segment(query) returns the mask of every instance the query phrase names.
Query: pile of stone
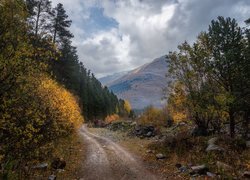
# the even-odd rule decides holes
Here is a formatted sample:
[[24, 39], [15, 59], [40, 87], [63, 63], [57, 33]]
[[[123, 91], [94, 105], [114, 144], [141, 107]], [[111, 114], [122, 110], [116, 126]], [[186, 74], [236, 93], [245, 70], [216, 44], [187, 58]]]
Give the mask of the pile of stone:
[[156, 130], [154, 126], [149, 125], [149, 126], [138, 125], [133, 129], [132, 134], [138, 137], [144, 138], [148, 137], [146, 138], [154, 137], [156, 134]]

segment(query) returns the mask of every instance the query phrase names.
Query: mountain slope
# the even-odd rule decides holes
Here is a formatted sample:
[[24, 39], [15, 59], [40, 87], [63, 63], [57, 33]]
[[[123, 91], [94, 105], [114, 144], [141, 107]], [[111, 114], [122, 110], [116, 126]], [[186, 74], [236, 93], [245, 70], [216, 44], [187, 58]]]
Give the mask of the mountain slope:
[[142, 109], [150, 105], [158, 107], [162, 107], [166, 103], [162, 99], [164, 96], [164, 88], [167, 86], [168, 80], [166, 77], [167, 68], [167, 64], [165, 56], [156, 59], [152, 62], [144, 65], [136, 69], [131, 71], [125, 75], [120, 78], [113, 81], [108, 84], [109, 89], [111, 90], [120, 98], [129, 100], [131, 104], [134, 109]]
[[107, 86], [111, 83], [120, 78], [129, 73], [129, 71], [124, 71], [122, 72], [114, 73], [114, 74], [99, 78], [99, 81], [105, 86]]

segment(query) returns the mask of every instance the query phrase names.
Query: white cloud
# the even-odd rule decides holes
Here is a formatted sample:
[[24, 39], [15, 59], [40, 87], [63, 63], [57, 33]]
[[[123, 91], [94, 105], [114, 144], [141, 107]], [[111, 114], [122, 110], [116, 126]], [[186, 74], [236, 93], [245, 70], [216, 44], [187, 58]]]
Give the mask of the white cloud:
[[129, 51], [130, 53], [131, 43], [129, 35], [123, 35], [119, 33], [118, 29], [112, 29], [107, 32], [100, 32], [91, 37], [87, 38], [82, 42], [77, 43], [78, 51], [79, 55], [84, 63], [85, 67], [90, 67], [90, 69], [94, 69], [94, 71], [98, 72], [98, 76], [109, 74], [114, 72], [118, 70], [128, 70], [134, 68], [127, 62], [131, 62]]
[[[243, 25], [243, 21], [250, 17], [250, 0], [201, 0], [159, 0], [155, 1], [151, 0], [70, 0], [53, 0], [53, 2], [62, 2], [65, 6], [73, 22], [72, 30], [76, 37], [73, 41], [78, 48], [79, 56], [86, 66], [99, 76], [134, 68], [150, 61], [167, 53], [171, 50], [175, 50], [178, 44], [186, 40], [193, 41], [200, 31], [206, 30], [211, 20], [220, 15], [233, 17], [237, 19], [239, 23]], [[84, 31], [85, 27], [83, 21], [89, 18], [89, 8], [96, 6], [103, 8], [105, 16], [113, 19], [118, 23], [118, 27], [114, 27], [107, 30], [97, 29], [93, 34], [88, 34]]]

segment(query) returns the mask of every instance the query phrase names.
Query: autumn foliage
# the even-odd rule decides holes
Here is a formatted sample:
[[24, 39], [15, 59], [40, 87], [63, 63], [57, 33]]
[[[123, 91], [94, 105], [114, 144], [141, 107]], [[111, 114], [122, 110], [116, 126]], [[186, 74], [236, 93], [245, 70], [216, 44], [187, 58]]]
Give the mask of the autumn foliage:
[[167, 117], [165, 111], [161, 109], [158, 109], [152, 106], [150, 106], [146, 108], [144, 112], [139, 119], [138, 118], [140, 124], [149, 125], [154, 125], [159, 127], [165, 125], [166, 125], [167, 119]]
[[43, 103], [49, 111], [46, 115], [50, 115], [57, 123], [58, 129], [58, 131], [68, 128], [69, 131], [65, 131], [64, 133], [68, 133], [75, 128], [77, 128], [82, 124], [83, 120], [82, 116], [81, 115], [80, 107], [78, 105], [76, 97], [75, 97], [68, 91], [56, 82], [52, 80], [49, 78], [44, 78], [41, 83], [38, 87], [38, 95], [41, 99], [41, 103]]
[[170, 95], [168, 99], [168, 104], [166, 108], [168, 114], [172, 121], [178, 123], [176, 122], [184, 121], [188, 119], [188, 114], [186, 106], [187, 102], [186, 94], [181, 83], [176, 83], [173, 88], [173, 91]]
[[26, 22], [27, 14], [24, 1], [20, 0], [10, 1], [4, 0], [0, 2], [0, 33], [0, 104], [0, 163], [3, 170], [0, 173], [1, 177], [8, 178], [8, 171], [12, 171], [14, 167], [17, 169], [28, 160], [43, 157], [49, 153], [55, 141], [70, 135], [80, 126], [83, 121], [77, 98], [73, 95], [61, 85], [55, 81], [51, 75], [48, 61], [56, 61], [57, 51], [55, 45], [46, 39], [35, 37], [29, 32], [29, 27]]
[[3, 97], [3, 102], [1, 109], [4, 113], [0, 115], [1, 119], [1, 147], [3, 158], [13, 157], [18, 158], [28, 158], [34, 155], [39, 155], [39, 148], [46, 145], [54, 140], [71, 134], [83, 121], [80, 111], [80, 109], [74, 96], [54, 81], [43, 75], [36, 77], [26, 77], [26, 85], [17, 85], [16, 91], [11, 94], [12, 98], [8, 97], [7, 95]]
[[110, 115], [105, 118], [105, 122], [108, 123], [110, 123], [116, 121], [120, 119], [120, 116], [117, 114], [112, 114], [114, 115]]

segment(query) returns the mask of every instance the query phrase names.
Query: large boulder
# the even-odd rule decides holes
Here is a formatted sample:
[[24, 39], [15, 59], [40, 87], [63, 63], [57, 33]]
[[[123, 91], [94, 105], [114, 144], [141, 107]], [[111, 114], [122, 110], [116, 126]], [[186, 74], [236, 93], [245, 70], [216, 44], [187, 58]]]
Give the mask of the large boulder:
[[206, 149], [207, 152], [214, 151], [224, 151], [225, 149], [215, 144], [218, 140], [218, 139], [219, 138], [215, 137], [208, 140], [208, 147]]
[[155, 127], [153, 126], [149, 126], [137, 125], [134, 129], [132, 133], [135, 135], [139, 137], [154, 137], [156, 134]]

